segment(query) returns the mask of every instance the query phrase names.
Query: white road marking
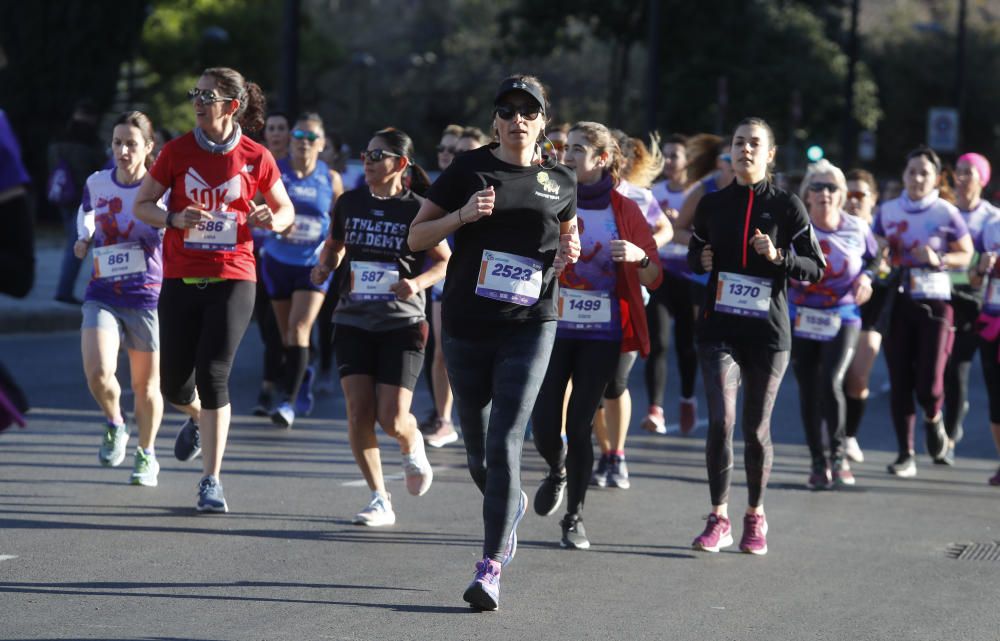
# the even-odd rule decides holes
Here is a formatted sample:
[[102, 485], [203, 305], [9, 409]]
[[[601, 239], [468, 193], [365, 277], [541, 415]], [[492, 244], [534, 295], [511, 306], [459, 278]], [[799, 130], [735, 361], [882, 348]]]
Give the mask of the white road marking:
[[11, 560], [18, 558], [16, 555], [0, 555], [0, 561]]

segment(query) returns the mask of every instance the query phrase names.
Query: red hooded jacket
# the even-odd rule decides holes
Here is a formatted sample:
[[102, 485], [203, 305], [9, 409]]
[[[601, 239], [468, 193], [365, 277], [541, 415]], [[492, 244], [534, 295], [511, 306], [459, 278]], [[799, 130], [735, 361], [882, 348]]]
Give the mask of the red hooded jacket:
[[[619, 300], [623, 335], [621, 349], [622, 353], [638, 350], [643, 358], [648, 356], [650, 349], [649, 333], [638, 273], [638, 264], [629, 264], [619, 263], [617, 267], [617, 276], [615, 293]], [[652, 291], [661, 285], [663, 278], [662, 269], [655, 241], [650, 230], [649, 225], [636, 203], [613, 189], [611, 193], [611, 205], [620, 238], [636, 245], [644, 251], [652, 263], [656, 264], [659, 270], [656, 279], [646, 288]]]

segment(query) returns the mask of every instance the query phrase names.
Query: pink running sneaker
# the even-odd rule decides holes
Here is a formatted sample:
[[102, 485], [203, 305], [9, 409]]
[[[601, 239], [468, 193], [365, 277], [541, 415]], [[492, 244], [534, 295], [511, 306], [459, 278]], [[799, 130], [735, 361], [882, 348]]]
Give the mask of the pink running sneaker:
[[694, 539], [692, 546], [695, 549], [713, 553], [717, 553], [722, 548], [728, 547], [732, 545], [734, 541], [732, 535], [731, 523], [729, 519], [712, 513], [707, 516], [707, 524], [703, 533]]
[[1000, 469], [998, 469], [997, 473], [992, 477], [988, 480], [989, 485], [994, 486], [1000, 486]]
[[830, 468], [824, 464], [822, 468], [816, 466], [811, 472], [806, 484], [807, 488], [811, 490], [825, 490], [832, 489], [833, 481]]
[[768, 531], [768, 526], [764, 514], [746, 514], [744, 517], [744, 530], [740, 545], [740, 550], [745, 553], [757, 555], [765, 555], [768, 551], [766, 539], [766, 535]]
[[657, 434], [666, 434], [666, 429], [663, 411], [661, 407], [656, 405], [650, 405], [647, 417], [642, 421], [641, 426], [646, 431]]
[[697, 422], [697, 399], [693, 398], [681, 398], [679, 408], [679, 428], [682, 435], [688, 435], [695, 430]]

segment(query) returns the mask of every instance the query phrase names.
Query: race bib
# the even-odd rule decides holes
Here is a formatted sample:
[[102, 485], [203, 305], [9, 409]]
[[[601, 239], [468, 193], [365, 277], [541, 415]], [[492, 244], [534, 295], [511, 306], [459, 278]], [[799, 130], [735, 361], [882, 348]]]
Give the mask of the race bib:
[[99, 279], [113, 281], [131, 280], [139, 277], [145, 272], [147, 266], [144, 252], [139, 242], [129, 242], [93, 248], [94, 269], [94, 278]]
[[720, 272], [718, 278], [715, 309], [724, 313], [761, 318], [767, 318], [769, 314], [772, 286], [772, 281], [768, 278], [750, 276], [727, 272]]
[[561, 327], [572, 329], [609, 329], [611, 325], [611, 300], [608, 292], [587, 290], [576, 290], [561, 288], [559, 293], [558, 310], [559, 323]]
[[987, 289], [984, 301], [984, 310], [991, 315], [1000, 315], [1000, 278], [995, 277], [991, 277]]
[[482, 258], [481, 268], [475, 291], [476, 295], [525, 306], [529, 306], [537, 302], [541, 293], [542, 275], [542, 264], [534, 260], [508, 253], [484, 250]]
[[910, 272], [910, 295], [912, 299], [931, 300], [951, 300], [951, 280], [948, 272], [933, 269], [913, 268]]
[[314, 245], [320, 241], [323, 230], [323, 222], [320, 218], [313, 216], [301, 215], [297, 215], [291, 229], [285, 236], [286, 240], [293, 243], [300, 244]]
[[199, 222], [195, 227], [186, 229], [184, 244], [186, 249], [234, 251], [237, 241], [237, 212], [218, 211], [212, 213], [212, 220]]
[[351, 298], [357, 300], [396, 300], [396, 295], [389, 288], [399, 281], [399, 272], [396, 263], [365, 261], [351, 261]]
[[795, 337], [824, 342], [832, 340], [838, 333], [841, 327], [842, 320], [837, 310], [827, 310], [804, 307], [797, 307], [794, 331]]

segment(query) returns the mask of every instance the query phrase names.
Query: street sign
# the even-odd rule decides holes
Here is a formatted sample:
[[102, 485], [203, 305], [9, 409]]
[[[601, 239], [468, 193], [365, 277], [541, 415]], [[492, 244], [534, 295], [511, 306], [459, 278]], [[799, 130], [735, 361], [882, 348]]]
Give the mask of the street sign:
[[928, 127], [927, 138], [928, 146], [937, 151], [950, 153], [958, 151], [959, 125], [958, 109], [942, 107], [929, 108], [928, 117]]
[[858, 158], [863, 161], [869, 162], [875, 159], [876, 153], [876, 139], [875, 132], [868, 130], [864, 130], [859, 133], [858, 140]]

